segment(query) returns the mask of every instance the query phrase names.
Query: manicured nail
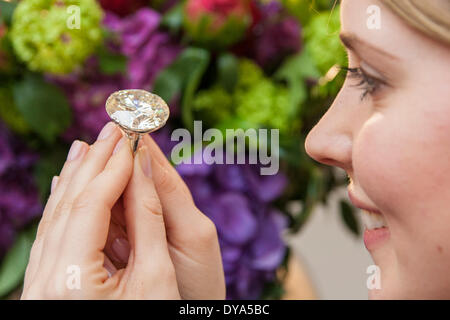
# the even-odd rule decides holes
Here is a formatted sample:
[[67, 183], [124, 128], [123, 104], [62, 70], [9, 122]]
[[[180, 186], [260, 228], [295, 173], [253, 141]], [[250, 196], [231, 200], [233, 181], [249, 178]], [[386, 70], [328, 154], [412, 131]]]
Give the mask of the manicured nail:
[[115, 273], [117, 270], [113, 264], [107, 256], [105, 256], [103, 267], [107, 270], [108, 274], [108, 277], [112, 277]]
[[122, 238], [119, 238], [115, 239], [111, 247], [111, 248], [116, 256], [120, 261], [120, 262], [124, 263], [128, 262], [129, 255], [130, 251], [130, 246], [127, 239]]
[[151, 158], [150, 153], [147, 147], [145, 146], [139, 149], [139, 157], [140, 165], [145, 175], [149, 178], [153, 177], [152, 176]]
[[76, 159], [80, 156], [81, 152], [83, 149], [83, 143], [77, 140], [75, 140], [72, 145], [70, 149], [67, 157], [67, 161], [71, 161]]
[[112, 122], [108, 122], [103, 128], [98, 136], [97, 140], [103, 140], [109, 137], [114, 131], [116, 127], [116, 125]]
[[52, 194], [57, 185], [59, 178], [58, 176], [54, 176], [51, 183], [51, 192]]
[[122, 137], [117, 143], [113, 151], [113, 154], [117, 153], [120, 150], [124, 143], [127, 139], [124, 137]]

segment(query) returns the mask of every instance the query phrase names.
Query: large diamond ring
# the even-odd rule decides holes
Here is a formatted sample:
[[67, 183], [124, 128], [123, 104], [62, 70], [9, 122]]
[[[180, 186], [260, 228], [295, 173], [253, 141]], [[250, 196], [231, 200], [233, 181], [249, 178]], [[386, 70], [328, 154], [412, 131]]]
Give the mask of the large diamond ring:
[[135, 154], [141, 135], [155, 131], [164, 126], [169, 117], [169, 108], [163, 99], [156, 95], [144, 90], [131, 89], [133, 90], [123, 90], [115, 92], [109, 96], [106, 102], [106, 110], [111, 119], [120, 126], [130, 140], [132, 150]]

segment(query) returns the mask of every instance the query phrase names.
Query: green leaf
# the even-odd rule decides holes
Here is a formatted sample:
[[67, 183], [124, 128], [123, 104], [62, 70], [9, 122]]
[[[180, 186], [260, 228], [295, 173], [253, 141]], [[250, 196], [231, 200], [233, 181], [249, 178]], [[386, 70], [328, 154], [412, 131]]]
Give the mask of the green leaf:
[[340, 203], [340, 210], [342, 219], [345, 224], [354, 235], [359, 236], [360, 234], [360, 230], [359, 223], [355, 216], [354, 210], [353, 208], [347, 201], [341, 200]]
[[17, 5], [17, 3], [13, 2], [0, 1], [0, 22], [5, 21], [6, 24], [9, 25], [11, 24], [13, 13]]
[[111, 52], [105, 48], [99, 49], [98, 55], [99, 61], [99, 65], [101, 72], [108, 75], [113, 74], [119, 73], [123, 73], [126, 71], [127, 61], [125, 56], [119, 54], [115, 54]]
[[310, 78], [320, 78], [320, 73], [315, 66], [315, 64], [311, 57], [305, 49], [303, 52], [287, 59], [274, 75], [275, 79], [288, 82], [291, 102], [293, 108], [304, 102], [307, 98], [307, 88], [305, 83], [305, 79]]
[[161, 25], [167, 28], [173, 33], [179, 33], [177, 32], [181, 29], [183, 22], [183, 6], [184, 6], [183, 2], [181, 2], [173, 7], [166, 13], [164, 15], [161, 21]]
[[228, 53], [223, 53], [225, 54], [220, 55], [217, 61], [218, 74], [219, 82], [228, 92], [232, 92], [237, 84], [239, 75], [239, 62], [237, 58], [233, 55]]
[[4, 87], [0, 87], [0, 117], [8, 126], [12, 131], [22, 134], [28, 133], [29, 127], [18, 110], [14, 103], [13, 92], [8, 82]]
[[160, 72], [155, 80], [153, 91], [169, 103], [178, 94], [183, 94], [182, 103], [182, 119], [184, 124], [188, 129], [192, 129], [193, 123], [192, 109], [193, 96], [199, 85], [202, 77], [210, 61], [210, 53], [204, 49], [189, 47], [183, 51], [173, 63], [164, 70]]
[[4, 297], [18, 286], [23, 280], [27, 264], [28, 264], [29, 255], [35, 236], [38, 225], [34, 225], [29, 228], [19, 233], [13, 246], [8, 252], [4, 258], [0, 266], [0, 297]]
[[59, 88], [44, 81], [42, 77], [36, 74], [27, 73], [22, 80], [13, 85], [13, 91], [15, 103], [19, 111], [32, 130], [48, 143], [53, 143], [58, 135], [64, 131], [70, 124], [71, 120], [71, 112], [68, 101]]
[[39, 160], [34, 169], [34, 174], [35, 180], [42, 202], [45, 202], [48, 196], [53, 176], [58, 175], [65, 161], [67, 151], [63, 147], [55, 145], [57, 146], [52, 146], [51, 150], [42, 153], [42, 156]]

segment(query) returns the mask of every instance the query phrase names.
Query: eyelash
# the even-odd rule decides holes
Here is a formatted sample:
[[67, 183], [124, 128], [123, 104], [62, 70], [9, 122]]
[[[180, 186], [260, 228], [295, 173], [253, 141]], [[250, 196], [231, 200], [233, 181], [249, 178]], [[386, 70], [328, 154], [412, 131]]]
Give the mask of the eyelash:
[[360, 81], [354, 86], [363, 90], [363, 93], [361, 95], [361, 100], [363, 100], [369, 93], [372, 97], [376, 93], [384, 83], [380, 80], [376, 78], [370, 76], [366, 73], [360, 68], [355, 68], [341, 67], [349, 73], [349, 77]]

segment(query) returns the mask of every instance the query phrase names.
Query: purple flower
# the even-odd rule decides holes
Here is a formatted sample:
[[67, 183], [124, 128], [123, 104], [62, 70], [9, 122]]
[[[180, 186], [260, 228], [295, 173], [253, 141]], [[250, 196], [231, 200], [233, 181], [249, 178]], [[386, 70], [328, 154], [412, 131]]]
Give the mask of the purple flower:
[[257, 17], [253, 18], [256, 22], [245, 39], [235, 47], [235, 52], [255, 60], [259, 65], [265, 68], [274, 68], [288, 55], [298, 52], [301, 48], [301, 28], [299, 23], [296, 18], [288, 16], [283, 10], [282, 5], [277, 1], [272, 1], [265, 4], [259, 4], [255, 10]]
[[119, 18], [113, 14], [107, 13], [104, 23], [109, 29], [118, 34], [120, 40], [119, 51], [128, 58], [128, 74], [126, 88], [136, 88], [150, 90], [157, 73], [174, 61], [181, 50], [181, 46], [174, 41], [169, 34], [159, 30], [159, 26], [161, 18], [160, 13], [147, 8], [142, 8], [134, 14], [123, 19]]
[[94, 141], [101, 129], [110, 119], [105, 110], [105, 103], [109, 95], [118, 90], [123, 89], [124, 80], [121, 75], [102, 75], [99, 68], [98, 61], [94, 56], [86, 61], [84, 69], [79, 73], [73, 73], [68, 76], [52, 77], [49, 76], [48, 79], [62, 88], [69, 100], [73, 111], [73, 117], [72, 126], [64, 133], [63, 138], [67, 141], [72, 141], [75, 139], [81, 139], [90, 143]]
[[216, 225], [220, 242], [227, 287], [227, 297], [231, 299], [255, 299], [260, 296], [265, 283], [272, 280], [286, 253], [286, 246], [281, 237], [282, 230], [286, 228], [286, 218], [282, 213], [272, 207], [270, 202], [279, 197], [284, 190], [287, 181], [285, 176], [281, 173], [271, 176], [261, 176], [259, 172], [260, 165], [236, 165], [214, 164], [210, 165], [203, 164], [181, 164], [177, 166], [177, 170], [183, 178], [190, 189], [198, 208], [208, 216]]
[[41, 214], [42, 207], [39, 201], [38, 191], [35, 186], [32, 175], [32, 169], [37, 157], [32, 153], [15, 137], [11, 133], [0, 121], [0, 260], [4, 255], [13, 243], [16, 233], [28, 224], [33, 219]]

